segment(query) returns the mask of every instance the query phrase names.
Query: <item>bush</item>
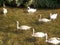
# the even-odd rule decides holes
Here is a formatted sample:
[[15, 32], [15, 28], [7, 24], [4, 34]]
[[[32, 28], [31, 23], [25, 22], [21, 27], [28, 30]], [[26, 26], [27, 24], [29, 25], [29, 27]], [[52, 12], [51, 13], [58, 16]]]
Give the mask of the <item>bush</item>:
[[2, 6], [3, 2], [3, 0], [0, 0], [0, 6]]
[[14, 6], [18, 7], [24, 5], [26, 7], [34, 5], [33, 6], [33, 7], [40, 8], [59, 8], [60, 6], [60, 0], [0, 0], [0, 6], [4, 3], [7, 5]]
[[35, 5], [34, 3], [35, 7], [40, 8], [57, 8], [59, 6], [57, 0], [35, 0]]

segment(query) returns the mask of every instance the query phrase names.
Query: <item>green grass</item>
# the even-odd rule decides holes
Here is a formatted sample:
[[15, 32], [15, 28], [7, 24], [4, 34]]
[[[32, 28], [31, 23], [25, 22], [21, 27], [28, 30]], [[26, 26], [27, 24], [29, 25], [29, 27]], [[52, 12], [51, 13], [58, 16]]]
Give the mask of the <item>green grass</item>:
[[[22, 9], [24, 8], [20, 9], [22, 8], [6, 8], [8, 9], [8, 13], [6, 17], [2, 14], [0, 14], [0, 45], [51, 45], [53, 44], [49, 44], [45, 42], [45, 38], [35, 38], [31, 36], [32, 32], [32, 29], [31, 29], [27, 31], [25, 31], [17, 30], [16, 25], [16, 21], [19, 21], [21, 27], [21, 25], [27, 25], [32, 27], [35, 28], [36, 33], [37, 32], [41, 31], [39, 32], [43, 32], [48, 33], [49, 37], [49, 38], [54, 37], [60, 37], [60, 9], [50, 9], [52, 10], [48, 9], [41, 9], [37, 10], [37, 12], [31, 15], [30, 16], [27, 12], [27, 9]], [[49, 23], [39, 23], [38, 20], [39, 18], [38, 17], [41, 13], [42, 15], [42, 17], [49, 18], [49, 14], [52, 13], [58, 13], [58, 18], [56, 20], [52, 21]], [[0, 13], [2, 10], [2, 6], [0, 9], [1, 10]]]

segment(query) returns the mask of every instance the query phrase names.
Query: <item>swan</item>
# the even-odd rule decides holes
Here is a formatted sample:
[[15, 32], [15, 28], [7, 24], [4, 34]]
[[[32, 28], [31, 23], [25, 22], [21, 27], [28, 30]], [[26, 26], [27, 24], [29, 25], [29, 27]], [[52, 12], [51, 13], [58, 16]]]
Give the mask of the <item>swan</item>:
[[35, 31], [33, 27], [33, 32], [32, 36], [35, 37], [41, 37], [41, 38], [46, 36], [47, 33], [39, 32], [34, 33], [34, 32]]
[[3, 8], [3, 12], [6, 17], [7, 11], [7, 9], [5, 8]]
[[55, 45], [56, 45], [60, 43], [60, 38], [56, 37], [54, 37], [49, 39], [48, 40], [46, 36], [46, 41], [47, 43], [51, 43]]
[[7, 11], [7, 9], [5, 8], [3, 8], [3, 12], [6, 17]]
[[30, 29], [32, 27], [24, 25], [20, 26], [19, 27], [19, 22], [17, 20], [17, 29], [26, 30]]
[[39, 21], [46, 22], [50, 22], [51, 20], [52, 19], [43, 18], [42, 19], [40, 14], [40, 17], [38, 21], [41, 22]]
[[58, 14], [57, 13], [55, 14], [50, 13], [50, 19], [55, 20], [56, 19]]
[[36, 12], [36, 9], [28, 7], [28, 13], [30, 14]]

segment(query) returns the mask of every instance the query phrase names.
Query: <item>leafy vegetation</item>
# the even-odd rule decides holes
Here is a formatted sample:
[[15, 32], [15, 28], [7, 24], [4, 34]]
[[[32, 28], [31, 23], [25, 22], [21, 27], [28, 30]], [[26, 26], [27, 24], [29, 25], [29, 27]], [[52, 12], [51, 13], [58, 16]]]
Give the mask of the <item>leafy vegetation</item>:
[[23, 7], [32, 6], [36, 8], [60, 8], [60, 0], [0, 0], [0, 6], [4, 3], [7, 5], [18, 7], [19, 7], [23, 6], [21, 7], [25, 6]]
[[[32, 29], [31, 29], [27, 31], [17, 30], [16, 25], [16, 21], [18, 20], [20, 24], [20, 26], [23, 25], [27, 25], [32, 27], [33, 29], [34, 27], [36, 32], [40, 31], [41, 33], [41, 31], [49, 34], [48, 35], [49, 37], [47, 38], [55, 37], [60, 37], [60, 14], [59, 16], [60, 12], [60, 9], [54, 9], [50, 10], [48, 9], [44, 9], [40, 10], [42, 9], [38, 10], [37, 11], [37, 12], [31, 15], [29, 15], [26, 11], [28, 10], [24, 8], [20, 9], [22, 8], [11, 8], [7, 7], [8, 11], [8, 13], [6, 17], [1, 13], [0, 14], [0, 45], [53, 45], [45, 42], [45, 38], [35, 38], [31, 36], [32, 32]], [[52, 21], [49, 23], [42, 23], [38, 22], [39, 16], [41, 13], [42, 15], [42, 17], [49, 18], [50, 13], [58, 13], [58, 18], [56, 20]], [[0, 13], [2, 10], [2, 7], [0, 7], [0, 11], [1, 9]], [[60, 44], [59, 43], [59, 45], [60, 45]]]

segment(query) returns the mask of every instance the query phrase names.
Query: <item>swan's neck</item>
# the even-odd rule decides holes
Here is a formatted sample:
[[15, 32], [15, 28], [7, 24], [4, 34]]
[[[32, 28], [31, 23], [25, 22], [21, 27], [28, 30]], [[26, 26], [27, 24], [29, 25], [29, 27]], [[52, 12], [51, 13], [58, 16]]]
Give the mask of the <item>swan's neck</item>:
[[40, 14], [40, 18], [41, 20], [41, 16]]
[[50, 13], [50, 17], [52, 14], [53, 13]]
[[34, 28], [33, 30], [33, 36], [34, 34]]
[[19, 22], [17, 20], [17, 28], [19, 28]]
[[51, 19], [52, 13], [50, 13], [50, 21]]
[[45, 36], [46, 34], [46, 43], [48, 41], [48, 37], [46, 32]]

